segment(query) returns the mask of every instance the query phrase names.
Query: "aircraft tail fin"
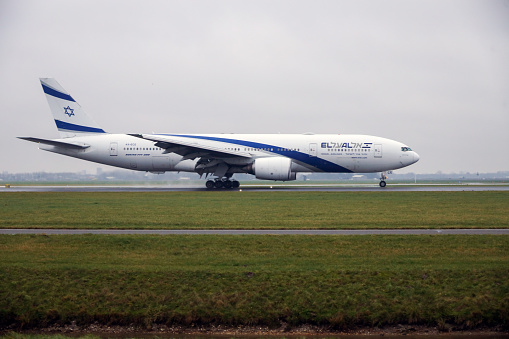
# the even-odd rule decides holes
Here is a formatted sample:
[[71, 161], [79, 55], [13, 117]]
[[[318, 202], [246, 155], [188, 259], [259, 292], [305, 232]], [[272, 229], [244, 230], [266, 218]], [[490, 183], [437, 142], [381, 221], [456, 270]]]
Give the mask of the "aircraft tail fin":
[[82, 135], [86, 135], [102, 133], [107, 133], [102, 129], [101, 129], [95, 121], [87, 115], [78, 103], [73, 99], [69, 93], [65, 91], [55, 79], [51, 78], [40, 78], [41, 84], [52, 113], [59, 132], [62, 138], [67, 138]]

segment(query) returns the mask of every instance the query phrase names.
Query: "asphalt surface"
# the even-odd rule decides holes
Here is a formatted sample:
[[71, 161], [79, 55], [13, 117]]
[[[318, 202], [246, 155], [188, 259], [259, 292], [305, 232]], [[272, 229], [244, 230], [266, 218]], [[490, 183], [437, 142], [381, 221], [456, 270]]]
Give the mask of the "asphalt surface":
[[0, 229], [0, 234], [35, 234], [58, 235], [100, 234], [107, 235], [509, 235], [509, 229], [396, 229], [374, 230], [113, 230], [99, 229], [95, 230], [91, 229]]
[[166, 192], [179, 191], [177, 192], [190, 191], [196, 192], [203, 191], [215, 191], [219, 192], [236, 191], [262, 192], [275, 191], [298, 192], [329, 191], [342, 192], [376, 192], [385, 191], [389, 192], [444, 191], [509, 191], [509, 185], [500, 184], [496, 185], [470, 184], [437, 185], [431, 184], [416, 185], [400, 184], [389, 184], [384, 188], [380, 188], [377, 184], [371, 185], [360, 184], [356, 185], [339, 184], [304, 184], [300, 185], [296, 184], [289, 185], [281, 184], [276, 184], [272, 185], [244, 185], [238, 189], [222, 190], [209, 190], [200, 185], [140, 185], [118, 186], [76, 185], [78, 186], [12, 186], [8, 188], [4, 186], [0, 186], [0, 193], [5, 192]]

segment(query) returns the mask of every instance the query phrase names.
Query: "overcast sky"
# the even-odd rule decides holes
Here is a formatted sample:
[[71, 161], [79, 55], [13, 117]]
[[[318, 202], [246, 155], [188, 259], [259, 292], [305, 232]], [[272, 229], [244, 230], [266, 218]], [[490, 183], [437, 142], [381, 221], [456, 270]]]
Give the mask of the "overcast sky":
[[58, 134], [38, 78], [54, 77], [106, 131], [118, 133], [164, 132], [201, 133], [314, 133], [367, 134], [390, 138], [407, 144], [420, 154], [422, 160], [398, 173], [473, 172], [509, 171], [509, 0], [459, 1], [179, 1], [54, 1], [0, 0], [0, 172], [54, 172], [86, 170], [93, 174], [98, 166], [106, 170], [112, 168], [38, 150], [36, 144], [20, 140], [16, 136], [57, 138]]

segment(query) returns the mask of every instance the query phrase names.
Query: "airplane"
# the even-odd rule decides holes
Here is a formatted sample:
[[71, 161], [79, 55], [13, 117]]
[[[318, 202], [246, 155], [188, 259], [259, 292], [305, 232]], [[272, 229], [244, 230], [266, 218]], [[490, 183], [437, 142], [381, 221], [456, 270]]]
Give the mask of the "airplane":
[[206, 178], [206, 188], [211, 189], [225, 189], [238, 188], [241, 184], [231, 177], [236, 173], [246, 173], [254, 175], [256, 179], [279, 181], [287, 181], [296, 180], [297, 173], [323, 172], [330, 173], [370, 173], [381, 172], [379, 186], [386, 187], [386, 172], [408, 166], [419, 161], [419, 155], [408, 146], [400, 142], [376, 136], [345, 134], [201, 134], [166, 133], [150, 134], [111, 134], [102, 129], [93, 119], [88, 116], [72, 96], [54, 78], [41, 78], [40, 81], [60, 135], [60, 139], [45, 139], [33, 137], [17, 137], [24, 140], [38, 143], [40, 149], [51, 152], [98, 163], [132, 170], [162, 173], [169, 171], [195, 172]]

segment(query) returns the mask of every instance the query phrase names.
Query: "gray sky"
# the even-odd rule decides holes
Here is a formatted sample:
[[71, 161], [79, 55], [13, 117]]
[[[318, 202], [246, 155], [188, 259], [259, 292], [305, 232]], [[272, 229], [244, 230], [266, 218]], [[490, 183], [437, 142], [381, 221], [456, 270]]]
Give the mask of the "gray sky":
[[38, 145], [14, 138], [18, 136], [57, 138], [58, 134], [39, 82], [38, 77], [54, 77], [106, 131], [123, 133], [146, 132], [225, 133], [350, 133], [382, 136], [405, 143], [421, 154], [420, 162], [397, 172], [433, 173], [438, 172], [489, 172], [509, 170], [509, 0], [469, 1], [176, 1], [56, 1], [0, 0], [0, 172], [73, 171], [112, 168], [37, 150]]

